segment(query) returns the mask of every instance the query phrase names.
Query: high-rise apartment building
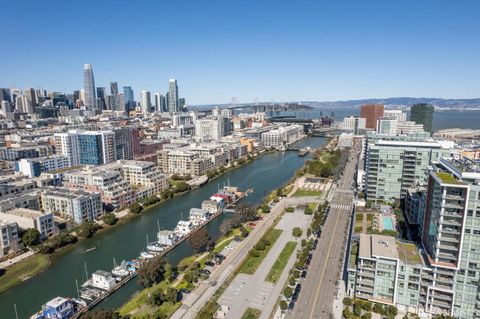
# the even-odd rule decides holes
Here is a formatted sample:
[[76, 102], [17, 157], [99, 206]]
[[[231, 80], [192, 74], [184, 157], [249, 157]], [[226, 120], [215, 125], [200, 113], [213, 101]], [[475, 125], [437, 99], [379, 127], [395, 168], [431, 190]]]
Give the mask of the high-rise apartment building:
[[55, 139], [56, 153], [68, 158], [70, 165], [97, 165], [109, 163], [116, 160], [115, 134], [111, 131], [70, 131], [66, 133], [55, 133], [54, 137]]
[[432, 133], [433, 131], [433, 118], [434, 108], [432, 105], [421, 103], [422, 104], [417, 104], [413, 105], [411, 109], [410, 120], [413, 121], [418, 124], [422, 124], [424, 128], [425, 131]]
[[376, 203], [384, 201], [391, 201], [404, 197], [408, 189], [413, 186], [416, 182], [425, 183], [427, 179], [427, 167], [433, 161], [445, 156], [449, 156], [453, 147], [453, 143], [445, 143], [431, 140], [424, 137], [369, 134], [367, 138], [365, 154], [365, 192], [368, 200]]
[[151, 95], [150, 91], [144, 91], [146, 90], [142, 91], [141, 92], [141, 102], [142, 114], [146, 115], [151, 112]]
[[179, 104], [178, 89], [177, 80], [175, 79], [170, 79], [169, 82], [168, 103], [168, 111], [171, 113], [179, 112]]
[[123, 87], [124, 103], [124, 111], [128, 113], [134, 109], [135, 107], [134, 93], [132, 88], [129, 86], [125, 86]]
[[376, 129], [377, 120], [380, 118], [384, 116], [384, 105], [372, 104], [361, 105], [361, 112], [360, 117], [366, 119], [366, 128], [369, 129]]
[[93, 71], [92, 66], [89, 64], [85, 64], [84, 67], [84, 91], [85, 97], [84, 104], [86, 108], [91, 110], [96, 108], [96, 102], [95, 87]]
[[436, 163], [435, 168], [429, 175], [426, 204], [422, 235], [422, 240], [429, 262], [434, 270], [432, 283], [426, 295], [426, 309], [433, 311], [438, 310], [458, 318], [466, 318], [471, 319], [480, 317], [480, 256], [478, 252], [480, 248], [480, 168], [479, 163], [465, 157], [460, 158], [442, 158]]

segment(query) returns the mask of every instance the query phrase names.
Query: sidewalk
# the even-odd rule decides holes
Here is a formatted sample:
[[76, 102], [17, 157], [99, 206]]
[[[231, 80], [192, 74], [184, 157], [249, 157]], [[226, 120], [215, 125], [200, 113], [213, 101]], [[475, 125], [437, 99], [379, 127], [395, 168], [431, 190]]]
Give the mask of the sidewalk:
[[18, 262], [25, 259], [30, 257], [34, 255], [36, 253], [32, 250], [30, 250], [26, 252], [13, 258], [0, 263], [0, 269], [3, 269], [13, 265]]

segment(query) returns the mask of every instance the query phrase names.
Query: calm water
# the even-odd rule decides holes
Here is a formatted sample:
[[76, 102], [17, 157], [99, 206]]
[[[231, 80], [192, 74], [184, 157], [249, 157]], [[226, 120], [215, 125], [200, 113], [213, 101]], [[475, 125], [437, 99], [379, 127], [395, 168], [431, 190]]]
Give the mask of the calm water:
[[[433, 126], [434, 130], [437, 130], [451, 128], [463, 128], [480, 129], [480, 111], [446, 111], [442, 112], [434, 112]], [[325, 116], [330, 116], [332, 111], [334, 112], [335, 120], [340, 121], [347, 116], [360, 114], [360, 108], [340, 108], [338, 109], [328, 109], [300, 112], [281, 112], [282, 115], [295, 115], [299, 118], [319, 118], [321, 113]]]
[[[188, 217], [189, 209], [193, 207], [200, 207], [201, 202], [217, 190], [218, 185], [222, 186], [229, 181], [231, 185], [238, 186], [243, 190], [254, 187], [254, 193], [244, 200], [255, 204], [260, 202], [266, 194], [287, 182], [308, 157], [299, 157], [296, 152], [277, 152], [262, 156], [261, 158], [238, 169], [228, 172], [213, 182], [180, 197], [166, 202], [144, 213], [137, 218], [112, 230], [80, 243], [62, 255], [51, 267], [41, 274], [12, 289], [0, 294], [0, 318], [15, 318], [13, 305], [16, 303], [20, 318], [26, 318], [38, 310], [43, 303], [57, 296], [76, 296], [75, 279], [80, 283], [84, 281], [84, 263], [86, 263], [89, 273], [99, 269], [110, 270], [113, 266], [113, 257], [118, 263], [122, 260], [135, 258], [146, 245], [146, 235], [153, 241], [157, 231], [157, 219], [162, 229], [174, 229], [183, 212], [184, 219]], [[128, 300], [140, 288], [134, 279], [103, 302], [99, 307], [107, 307], [116, 308]], [[166, 257], [174, 264], [183, 258], [193, 253], [191, 249], [185, 241]], [[207, 226], [211, 236], [216, 239], [219, 235], [219, 225], [229, 215], [222, 215]], [[324, 143], [324, 138], [308, 138], [298, 143], [300, 147], [307, 146], [318, 147]], [[84, 254], [85, 250], [95, 246], [97, 250]]]

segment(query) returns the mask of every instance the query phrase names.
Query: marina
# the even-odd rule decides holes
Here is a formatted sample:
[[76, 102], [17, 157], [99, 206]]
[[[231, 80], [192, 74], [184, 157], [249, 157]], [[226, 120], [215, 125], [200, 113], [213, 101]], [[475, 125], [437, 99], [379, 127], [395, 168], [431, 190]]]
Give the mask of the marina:
[[[20, 318], [29, 318], [31, 314], [39, 310], [45, 302], [58, 296], [76, 296], [75, 280], [84, 281], [83, 263], [87, 263], [90, 269], [112, 269], [112, 260], [130, 260], [146, 248], [146, 234], [153, 242], [158, 235], [158, 222], [163, 232], [173, 230], [181, 219], [181, 212], [187, 213], [192, 207], [201, 207], [202, 201], [218, 191], [218, 184], [223, 185], [229, 182], [243, 190], [253, 187], [256, 191], [241, 201], [257, 205], [271, 191], [285, 184], [309, 156], [300, 157], [294, 152], [274, 152], [263, 155], [254, 161], [234, 170], [228, 171], [211, 182], [175, 198], [148, 209], [140, 215], [117, 227], [71, 246], [56, 254], [50, 267], [38, 275], [0, 294], [0, 318], [15, 318], [15, 304]], [[100, 303], [102, 308], [118, 308], [141, 289], [136, 280], [130, 280], [125, 285]], [[193, 254], [192, 248], [184, 241], [165, 254], [165, 258], [174, 266], [181, 260]], [[210, 221], [205, 226], [214, 241], [221, 236], [219, 228], [222, 222], [231, 218], [228, 208], [225, 213]], [[301, 148], [306, 146], [319, 147], [325, 142], [323, 138], [308, 137], [294, 145]], [[98, 248], [85, 254], [84, 251], [96, 246]]]
[[[97, 269], [89, 278], [86, 264], [84, 265], [86, 281], [79, 288], [77, 282], [77, 292], [78, 298], [64, 297], [56, 297], [43, 305], [41, 310], [31, 316], [30, 319], [44, 319], [57, 317], [66, 318], [77, 318], [100, 303], [131, 280], [136, 277], [138, 268], [153, 258], [161, 258], [189, 238], [191, 234], [202, 228], [235, 205], [242, 199], [252, 193], [254, 189], [249, 189], [244, 192], [239, 191], [238, 187], [226, 186], [212, 195], [209, 199], [202, 202], [202, 208], [191, 208], [189, 220], [179, 220], [176, 227], [173, 231], [162, 231], [158, 225], [157, 241], [149, 242], [147, 234], [147, 245], [137, 258], [130, 261], [123, 261], [117, 266], [114, 259], [114, 268], [109, 272]], [[93, 247], [84, 251], [86, 252], [97, 249]]]

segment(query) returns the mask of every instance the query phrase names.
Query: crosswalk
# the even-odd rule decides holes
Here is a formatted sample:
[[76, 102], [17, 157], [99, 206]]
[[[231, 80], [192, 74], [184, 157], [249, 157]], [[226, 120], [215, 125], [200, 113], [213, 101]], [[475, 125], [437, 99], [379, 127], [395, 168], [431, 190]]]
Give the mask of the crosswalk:
[[350, 210], [354, 207], [353, 206], [352, 204], [337, 204], [333, 203], [329, 205], [331, 206], [329, 207], [343, 210]]

